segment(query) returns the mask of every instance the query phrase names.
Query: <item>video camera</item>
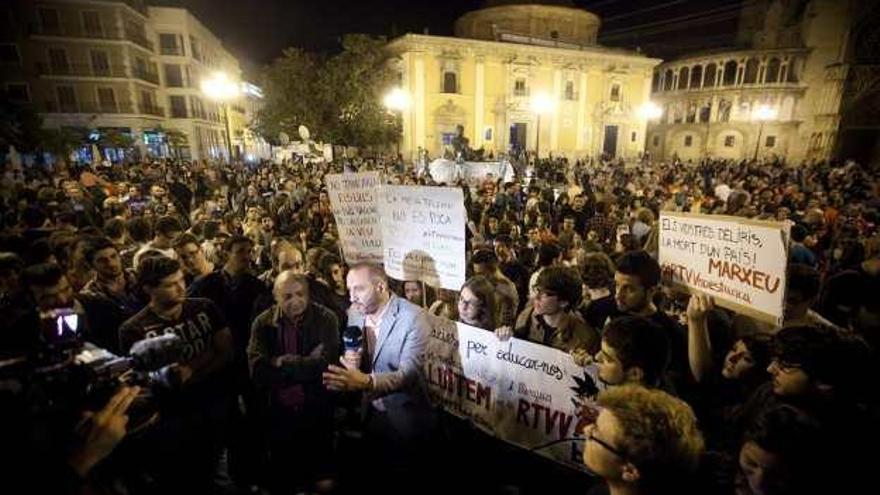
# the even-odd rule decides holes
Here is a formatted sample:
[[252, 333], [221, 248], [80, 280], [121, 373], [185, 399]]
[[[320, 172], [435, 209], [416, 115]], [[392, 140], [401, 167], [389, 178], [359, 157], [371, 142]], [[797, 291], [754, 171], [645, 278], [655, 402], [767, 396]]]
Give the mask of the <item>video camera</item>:
[[131, 423], [136, 425], [139, 419], [146, 419], [152, 416], [164, 394], [176, 389], [180, 384], [175, 366], [182, 358], [184, 345], [179, 335], [167, 334], [142, 340], [133, 344], [128, 357], [118, 356], [107, 350], [82, 339], [82, 321], [73, 308], [61, 308], [42, 312], [40, 316], [40, 346], [27, 354], [0, 361], [0, 402], [11, 407], [22, 407], [35, 417], [54, 422], [58, 420], [68, 421], [80, 416], [84, 411], [101, 409], [121, 385], [138, 385], [143, 389], [130, 410]]

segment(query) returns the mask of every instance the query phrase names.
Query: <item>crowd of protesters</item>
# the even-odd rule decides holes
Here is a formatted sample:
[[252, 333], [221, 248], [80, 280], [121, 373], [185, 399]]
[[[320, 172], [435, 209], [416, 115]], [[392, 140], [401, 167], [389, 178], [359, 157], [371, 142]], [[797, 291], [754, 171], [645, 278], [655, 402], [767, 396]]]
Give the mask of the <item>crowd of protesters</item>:
[[[77, 448], [60, 449], [47, 462], [69, 467], [69, 486], [114, 491], [122, 478], [128, 493], [258, 491], [277, 493], [353, 491], [364, 478], [375, 490], [419, 492], [479, 489], [544, 493], [548, 469], [534, 454], [518, 452], [430, 411], [409, 426], [422, 434], [403, 457], [432, 465], [402, 487], [386, 479], [407, 472], [384, 469], [370, 442], [358, 444], [361, 406], [391, 412], [402, 390], [414, 398], [420, 374], [375, 373], [343, 357], [343, 333], [357, 311], [379, 329], [387, 310], [427, 312], [493, 332], [502, 340], [513, 336], [568, 352], [578, 365], [595, 364], [606, 389], [599, 397], [601, 413], [584, 431], [584, 463], [597, 478], [566, 478], [566, 492], [635, 493], [798, 494], [869, 491], [878, 426], [877, 344], [880, 327], [880, 180], [877, 173], [853, 163], [815, 163], [792, 167], [770, 162], [705, 160], [699, 164], [538, 161], [535, 176], [506, 182], [491, 178], [445, 185], [462, 187], [467, 211], [468, 279], [459, 292], [426, 287], [421, 282], [387, 280], [374, 267], [345, 265], [323, 176], [329, 172], [381, 170], [389, 184], [438, 185], [423, 171], [404, 172], [396, 160], [352, 159], [342, 163], [234, 164], [161, 160], [105, 167], [59, 163], [52, 167], [6, 165], [0, 183], [0, 319], [0, 353], [4, 359], [35, 353], [41, 347], [40, 318], [55, 308], [76, 310], [84, 340], [122, 356], [143, 338], [173, 331], [185, 342], [183, 357], [172, 369], [178, 384], [162, 401], [157, 421], [124, 441], [126, 411], [139, 390], [124, 388], [74, 433]], [[792, 223], [784, 324], [777, 328], [718, 307], [711, 297], [678, 293], [662, 283], [657, 257], [659, 211], [717, 214]], [[413, 312], [412, 331], [399, 345], [425, 346], [422, 318]], [[465, 480], [483, 470], [493, 479], [484, 485]], [[395, 438], [385, 438], [390, 449], [405, 447]], [[20, 459], [32, 461], [46, 452], [31, 452]], [[351, 390], [363, 390], [368, 400], [361, 402]]]

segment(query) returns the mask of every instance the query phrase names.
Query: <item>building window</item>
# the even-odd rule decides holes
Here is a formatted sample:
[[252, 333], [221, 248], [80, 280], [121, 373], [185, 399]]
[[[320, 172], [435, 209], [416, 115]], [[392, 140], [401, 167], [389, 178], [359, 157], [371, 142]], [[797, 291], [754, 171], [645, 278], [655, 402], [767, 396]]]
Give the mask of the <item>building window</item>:
[[97, 89], [98, 101], [101, 112], [110, 113], [116, 113], [118, 110], [114, 89], [111, 87], [100, 87]]
[[60, 112], [78, 112], [76, 95], [73, 86], [57, 86], [56, 90]]
[[457, 73], [450, 71], [445, 71], [443, 75], [443, 93], [457, 93]]
[[198, 42], [196, 38], [190, 35], [190, 51], [192, 56], [195, 60], [202, 61], [201, 53]]
[[660, 143], [660, 141], [659, 136], [655, 135], [653, 138], [652, 142], [654, 147], [658, 147]]
[[174, 95], [169, 96], [169, 104], [171, 111], [171, 118], [187, 118], [186, 100], [184, 96]]
[[635, 143], [637, 139], [637, 132], [632, 132], [631, 135], [631, 142]]
[[184, 83], [181, 69], [180, 65], [174, 64], [164, 64], [165, 78], [165, 83], [167, 87], [183, 87]]
[[736, 146], [735, 145], [735, 136], [731, 135], [729, 135], [724, 137], [724, 147], [728, 147], [728, 148]]
[[514, 95], [517, 96], [528, 96], [528, 90], [526, 84], [526, 78], [518, 78], [515, 80]]
[[0, 64], [20, 64], [21, 60], [16, 44], [0, 44]]
[[574, 89], [574, 81], [567, 81], [565, 88], [565, 99], [570, 101], [577, 100], [577, 95]]
[[39, 8], [38, 13], [42, 34], [61, 34], [61, 26], [59, 13], [57, 9], [47, 8]]
[[70, 68], [67, 56], [66, 50], [58, 48], [51, 48], [48, 50], [50, 66], [53, 74], [65, 74], [69, 73]]
[[158, 106], [156, 105], [155, 98], [154, 94], [150, 91], [142, 90], [140, 95], [141, 107], [141, 113], [144, 113], [154, 115], [161, 115]]
[[160, 45], [160, 51], [161, 55], [166, 55], [179, 56], [183, 55], [182, 43], [179, 42], [180, 38], [179, 35], [171, 33], [162, 33], [159, 35]]
[[205, 113], [204, 108], [202, 102], [199, 97], [195, 96], [190, 96], [190, 102], [192, 110], [192, 114], [193, 118], [205, 119]]
[[6, 95], [10, 101], [25, 102], [29, 102], [30, 98], [28, 85], [25, 83], [11, 83], [6, 85]]
[[103, 38], [103, 29], [99, 12], [95, 11], [83, 11], [82, 15], [84, 32], [87, 36]]
[[92, 50], [90, 53], [93, 72], [94, 75], [108, 77], [111, 75], [109, 59], [107, 52], [100, 50]]
[[615, 102], [621, 102], [621, 89], [620, 84], [614, 83], [611, 87], [610, 97], [610, 101]]
[[693, 136], [690, 135], [686, 135], [684, 138], [684, 147], [691, 147], [693, 143]]
[[766, 136], [765, 145], [765, 147], [770, 148], [775, 147], [776, 143], [776, 136]]

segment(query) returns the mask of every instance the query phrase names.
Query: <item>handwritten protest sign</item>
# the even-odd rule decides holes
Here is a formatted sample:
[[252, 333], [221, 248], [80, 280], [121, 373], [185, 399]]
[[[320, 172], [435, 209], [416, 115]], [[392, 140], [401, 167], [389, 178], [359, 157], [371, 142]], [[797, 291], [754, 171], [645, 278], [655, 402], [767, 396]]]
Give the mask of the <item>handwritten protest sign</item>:
[[659, 259], [664, 280], [683, 285], [715, 297], [718, 304], [767, 322], [778, 325], [782, 324], [786, 284], [785, 278], [787, 258], [789, 226], [782, 223], [753, 221], [736, 217], [665, 212], [660, 212]]
[[492, 332], [438, 318], [431, 318], [432, 330], [426, 350], [425, 371], [432, 398], [448, 412], [471, 421], [486, 433], [576, 469], [584, 469], [582, 461], [583, 443], [582, 431], [595, 417], [595, 398], [599, 391], [595, 367], [582, 368], [575, 365], [570, 355], [554, 349], [516, 339], [500, 342]]
[[382, 233], [379, 223], [378, 198], [381, 185], [378, 171], [347, 174], [333, 174], [325, 176], [325, 182], [339, 234], [345, 261], [350, 264], [364, 261], [381, 262], [383, 256]]
[[429, 285], [458, 291], [465, 280], [465, 233], [466, 213], [464, 207], [462, 190], [458, 188], [389, 185], [382, 189], [379, 210], [382, 220], [382, 232], [384, 251], [384, 269], [389, 276], [401, 280], [419, 280]]

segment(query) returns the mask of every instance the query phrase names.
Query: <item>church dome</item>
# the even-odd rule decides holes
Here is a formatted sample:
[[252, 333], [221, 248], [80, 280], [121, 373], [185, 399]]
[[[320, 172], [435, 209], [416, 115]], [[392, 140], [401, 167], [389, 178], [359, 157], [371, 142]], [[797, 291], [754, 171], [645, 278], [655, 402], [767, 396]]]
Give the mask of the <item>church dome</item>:
[[563, 0], [555, 1], [533, 2], [510, 0], [487, 0], [481, 9], [464, 14], [455, 23], [454, 30], [456, 37], [498, 41], [511, 41], [532, 42], [529, 40], [547, 40], [578, 45], [595, 45], [598, 32], [601, 22], [599, 17], [585, 10], [574, 7], [573, 2]]

